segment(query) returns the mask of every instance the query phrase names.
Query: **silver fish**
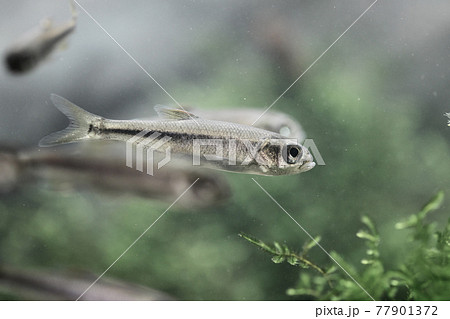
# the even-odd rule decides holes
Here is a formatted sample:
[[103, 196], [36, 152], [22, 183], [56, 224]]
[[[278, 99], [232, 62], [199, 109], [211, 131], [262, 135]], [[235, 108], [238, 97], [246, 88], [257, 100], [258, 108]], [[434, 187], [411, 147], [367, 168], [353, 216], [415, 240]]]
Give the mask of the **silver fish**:
[[448, 122], [448, 126], [450, 126], [450, 112], [446, 113], [444, 113], [444, 117], [445, 116], [449, 119]]
[[[214, 206], [228, 199], [231, 195], [230, 187], [225, 177], [212, 171], [199, 170], [180, 162], [173, 161], [168, 165], [157, 170], [153, 176], [125, 166], [123, 156], [122, 148], [118, 149], [116, 145], [95, 145], [95, 149], [74, 147], [44, 151], [24, 150], [14, 152], [6, 149], [0, 152], [0, 195], [8, 194], [24, 185], [44, 184], [50, 189], [58, 191], [93, 191], [107, 195], [117, 196], [126, 194], [149, 199], [171, 202], [198, 178], [200, 178], [178, 202], [181, 207], [188, 209]], [[143, 167], [147, 164], [144, 160]]]
[[[39, 146], [44, 147], [91, 139], [128, 141], [146, 148], [165, 153], [169, 151], [175, 154], [184, 154], [188, 156], [193, 156], [194, 163], [204, 157], [208, 159], [207, 165], [217, 169], [235, 172], [273, 176], [296, 174], [310, 170], [316, 165], [309, 151], [295, 140], [287, 138], [279, 134], [250, 126], [234, 123], [203, 119], [183, 110], [166, 108], [162, 106], [154, 107], [158, 114], [167, 120], [144, 121], [134, 120], [110, 120], [90, 113], [59, 96], [52, 94], [51, 99], [55, 106], [70, 119], [70, 124], [66, 129], [46, 136], [40, 141]], [[148, 144], [150, 138], [154, 138], [162, 135], [165, 143], [158, 143]]]
[[[85, 272], [37, 270], [18, 269], [10, 267], [0, 266], [0, 288], [2, 291], [24, 300], [76, 300], [87, 287], [89, 287], [98, 276]], [[79, 300], [105, 301], [110, 300], [122, 301], [143, 300], [174, 300], [174, 298], [164, 292], [153, 289], [148, 287], [110, 278], [102, 277], [99, 281], [88, 290]]]
[[51, 20], [47, 19], [42, 21], [39, 26], [29, 31], [19, 38], [10, 48], [6, 50], [4, 60], [7, 67], [10, 72], [18, 74], [27, 72], [31, 70], [47, 57], [65, 38], [73, 32], [76, 26], [76, 22], [77, 14], [73, 2], [71, 2], [72, 16], [68, 22], [58, 26], [53, 26]]

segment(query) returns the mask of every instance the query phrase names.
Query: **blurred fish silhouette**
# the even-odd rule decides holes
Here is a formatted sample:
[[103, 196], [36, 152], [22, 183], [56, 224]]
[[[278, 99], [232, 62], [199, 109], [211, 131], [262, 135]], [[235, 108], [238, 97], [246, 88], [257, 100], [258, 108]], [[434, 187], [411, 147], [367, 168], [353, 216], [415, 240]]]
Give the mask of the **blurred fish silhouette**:
[[[23, 300], [76, 300], [81, 294], [88, 287], [97, 279], [96, 275], [86, 273], [74, 272], [62, 272], [35, 270], [20, 270], [2, 266], [0, 269], [0, 290]], [[108, 300], [117, 301], [148, 300], [152, 301], [161, 300], [174, 300], [174, 298], [163, 292], [143, 286], [109, 278], [102, 277], [99, 281], [88, 290], [79, 300], [104, 301]]]
[[[294, 138], [301, 142], [306, 138], [306, 134], [299, 122], [289, 115], [283, 112], [277, 111], [268, 111], [252, 126], [273, 132], [289, 138]], [[183, 108], [199, 117], [204, 119], [213, 120], [236, 123], [244, 125], [252, 125], [255, 120], [261, 115], [263, 110], [258, 108], [232, 108], [208, 110], [184, 105]], [[141, 120], [155, 120], [159, 117], [150, 117], [148, 118], [141, 118]]]
[[212, 171], [203, 171], [189, 166], [183, 162], [173, 160], [168, 166], [158, 170], [152, 176], [125, 166], [124, 148], [118, 149], [117, 145], [107, 145], [97, 142], [94, 148], [81, 148], [74, 145], [56, 150], [22, 151], [14, 152], [9, 150], [0, 152], [0, 195], [10, 192], [27, 184], [39, 182], [43, 182], [52, 189], [60, 191], [92, 190], [103, 194], [115, 196], [125, 194], [164, 201], [171, 202], [198, 178], [200, 178], [184, 196], [180, 199], [179, 204], [185, 208], [202, 208], [215, 205], [229, 198], [231, 194], [230, 187], [225, 177]]
[[[253, 126], [280, 134], [280, 135], [291, 138], [296, 138], [299, 142], [303, 142], [306, 137], [306, 134], [300, 124], [293, 118], [289, 115], [285, 113], [277, 111], [267, 111]], [[230, 108], [232, 109], [210, 110], [193, 109], [195, 110], [191, 111], [200, 117], [207, 119], [237, 123], [245, 125], [252, 125], [255, 120], [261, 115], [262, 110], [257, 108]]]
[[4, 59], [6, 66], [11, 73], [18, 74], [26, 73], [36, 67], [41, 62], [47, 58], [58, 46], [62, 45], [64, 40], [73, 32], [76, 26], [77, 13], [73, 1], [70, 2], [72, 14], [71, 19], [62, 25], [56, 26], [52, 24], [51, 20], [47, 19], [41, 21], [40, 25], [29, 31], [20, 37], [16, 42], [12, 44], [10, 48], [6, 50]]
[[0, 153], [0, 194], [6, 194], [12, 191], [16, 188], [19, 177], [19, 165], [16, 154], [13, 150], [4, 148]]

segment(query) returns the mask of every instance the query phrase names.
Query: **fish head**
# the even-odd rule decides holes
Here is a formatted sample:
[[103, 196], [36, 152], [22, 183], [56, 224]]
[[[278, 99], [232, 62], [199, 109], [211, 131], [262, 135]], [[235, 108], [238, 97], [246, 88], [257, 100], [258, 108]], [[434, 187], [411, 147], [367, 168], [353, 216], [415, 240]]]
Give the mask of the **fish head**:
[[20, 73], [29, 71], [37, 65], [38, 61], [35, 54], [31, 50], [25, 49], [20, 50], [12, 50], [5, 55], [5, 62], [10, 72], [19, 74]]
[[297, 174], [308, 171], [315, 167], [316, 163], [314, 161], [313, 157], [307, 148], [298, 143], [296, 139], [286, 139], [273, 139], [264, 147], [261, 150], [260, 156], [265, 160], [266, 165], [261, 165], [261, 170], [267, 170], [267, 175], [290, 175]]

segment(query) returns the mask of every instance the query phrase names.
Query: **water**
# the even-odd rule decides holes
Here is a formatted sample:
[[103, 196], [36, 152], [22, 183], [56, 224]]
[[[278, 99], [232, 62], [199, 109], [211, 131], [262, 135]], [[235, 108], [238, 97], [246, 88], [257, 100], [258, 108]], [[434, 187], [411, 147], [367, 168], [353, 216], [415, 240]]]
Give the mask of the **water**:
[[[445, 112], [450, 112], [448, 37], [450, 28], [449, 4], [444, 0], [431, 3], [404, 0], [393, 3], [379, 2], [348, 31], [272, 108], [295, 117], [316, 144], [326, 164], [301, 175], [281, 177], [255, 177], [256, 181], [303, 227], [313, 236], [322, 235], [321, 245], [328, 251], [336, 251], [349, 263], [360, 269], [366, 246], [355, 235], [362, 226], [361, 215], [370, 215], [379, 229], [386, 266], [394, 266], [403, 256], [407, 233], [394, 230], [394, 224], [419, 210], [426, 201], [440, 189], [450, 196], [450, 139]], [[274, 102], [371, 3], [354, 0], [334, 3], [268, 1], [244, 4], [239, 2], [134, 1], [132, 7], [126, 1], [79, 2], [175, 100], [194, 107], [217, 109], [234, 106], [265, 108]], [[182, 300], [251, 300], [292, 299], [284, 292], [297, 284], [300, 269], [286, 264], [274, 265], [267, 256], [237, 236], [240, 231], [251, 234], [269, 243], [279, 241], [299, 250], [309, 238], [255, 183], [250, 176], [223, 173], [234, 194], [230, 200], [208, 209], [194, 210], [175, 205], [107, 272], [106, 276], [155, 288]], [[0, 144], [17, 148], [36, 148], [40, 138], [65, 126], [67, 120], [49, 103], [50, 92], [61, 95], [94, 113], [117, 119], [153, 116], [154, 104], [177, 104], [104, 32], [80, 9], [77, 30], [69, 39], [67, 49], [57, 52], [30, 74], [18, 77], [0, 71], [1, 97]], [[168, 208], [169, 204], [128, 195], [110, 196], [94, 192], [49, 190], [41, 181], [0, 197], [0, 261], [16, 268], [60, 269], [74, 268], [99, 275]], [[14, 38], [48, 16], [59, 22], [64, 21], [71, 15], [64, 1], [2, 1], [0, 48], [2, 52]], [[323, 267], [333, 264], [323, 251], [314, 247], [309, 257]], [[448, 198], [440, 211], [430, 215], [430, 219], [443, 223], [448, 219]]]

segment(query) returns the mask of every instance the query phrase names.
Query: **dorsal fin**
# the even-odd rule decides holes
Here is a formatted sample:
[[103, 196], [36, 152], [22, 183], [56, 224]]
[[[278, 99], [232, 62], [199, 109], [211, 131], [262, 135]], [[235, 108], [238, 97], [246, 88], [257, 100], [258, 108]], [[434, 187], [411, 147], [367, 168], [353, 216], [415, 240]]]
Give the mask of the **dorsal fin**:
[[183, 120], [194, 119], [199, 118], [199, 117], [191, 113], [181, 109], [173, 108], [161, 105], [156, 105], [154, 108], [155, 110], [161, 118], [165, 119], [178, 120]]

